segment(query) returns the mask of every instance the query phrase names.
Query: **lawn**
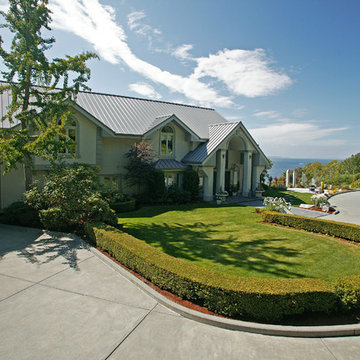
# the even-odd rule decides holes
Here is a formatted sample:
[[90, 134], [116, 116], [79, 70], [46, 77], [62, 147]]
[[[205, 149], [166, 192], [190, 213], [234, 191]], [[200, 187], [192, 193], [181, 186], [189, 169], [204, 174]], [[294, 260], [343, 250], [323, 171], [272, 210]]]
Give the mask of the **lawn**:
[[311, 197], [315, 194], [311, 193], [303, 193], [291, 191], [275, 189], [271, 188], [265, 191], [264, 194], [265, 197], [281, 197], [285, 198], [286, 201], [291, 203], [292, 206], [298, 206], [303, 203], [308, 204], [312, 204]]
[[119, 223], [123, 225], [125, 231], [168, 254], [188, 261], [211, 270], [244, 277], [259, 278], [298, 278], [311, 277], [332, 280], [342, 276], [355, 275], [360, 274], [360, 245], [321, 235], [312, 234], [302, 231], [280, 227], [262, 223], [261, 216], [255, 213], [254, 208], [241, 206], [231, 206], [186, 205], [175, 207], [160, 206], [154, 207], [145, 207], [135, 212], [123, 214], [119, 219]]

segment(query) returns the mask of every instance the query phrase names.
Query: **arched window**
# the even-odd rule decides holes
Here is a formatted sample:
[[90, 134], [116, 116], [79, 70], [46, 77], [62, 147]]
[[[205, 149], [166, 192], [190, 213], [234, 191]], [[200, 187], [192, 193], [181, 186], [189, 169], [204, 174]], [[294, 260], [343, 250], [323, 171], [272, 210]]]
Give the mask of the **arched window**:
[[174, 131], [172, 127], [168, 125], [161, 130], [160, 150], [162, 156], [163, 155], [172, 155], [174, 150]]
[[65, 136], [61, 136], [61, 139], [65, 142], [70, 143], [71, 144], [67, 147], [64, 146], [61, 150], [60, 153], [65, 154], [75, 154], [76, 152], [77, 131], [77, 125], [76, 121], [72, 118], [60, 131], [60, 133]]

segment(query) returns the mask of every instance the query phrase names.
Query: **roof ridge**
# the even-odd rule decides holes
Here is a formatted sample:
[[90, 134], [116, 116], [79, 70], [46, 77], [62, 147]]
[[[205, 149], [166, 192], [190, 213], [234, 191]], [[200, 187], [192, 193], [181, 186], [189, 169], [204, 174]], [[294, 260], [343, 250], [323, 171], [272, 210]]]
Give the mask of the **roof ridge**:
[[241, 122], [239, 121], [235, 122], [228, 122], [218, 123], [210, 124], [207, 126], [211, 127], [214, 126], [227, 125], [238, 124]]
[[138, 97], [134, 97], [122, 95], [105, 93], [92, 91], [79, 91], [79, 93], [89, 94], [100, 95], [116, 97], [138, 100], [146, 101], [158, 103], [163, 103], [172, 105], [185, 106], [183, 107], [197, 108], [205, 110], [209, 110], [214, 111], [216, 110], [213, 108], [203, 107], [194, 105], [184, 104], [166, 101], [157, 100], [142, 98]]

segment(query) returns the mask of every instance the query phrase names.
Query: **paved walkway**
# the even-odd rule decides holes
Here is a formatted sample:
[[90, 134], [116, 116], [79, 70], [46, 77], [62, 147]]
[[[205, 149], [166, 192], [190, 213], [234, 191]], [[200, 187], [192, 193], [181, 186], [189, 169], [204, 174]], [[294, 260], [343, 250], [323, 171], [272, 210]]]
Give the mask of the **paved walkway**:
[[329, 359], [358, 359], [360, 352], [360, 337], [326, 338], [305, 339], [269, 336], [222, 329], [187, 319], [163, 307], [95, 255], [86, 243], [76, 237], [30, 229], [0, 225], [0, 359], [53, 359], [79, 360], [122, 359], [250, 359]]

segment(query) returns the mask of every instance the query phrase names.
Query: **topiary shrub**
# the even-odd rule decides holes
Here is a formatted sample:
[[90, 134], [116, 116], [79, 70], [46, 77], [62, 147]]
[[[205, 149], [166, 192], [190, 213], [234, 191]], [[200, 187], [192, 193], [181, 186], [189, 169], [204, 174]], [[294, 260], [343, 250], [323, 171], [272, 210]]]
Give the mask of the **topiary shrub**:
[[105, 224], [88, 223], [85, 227], [89, 240], [107, 252], [125, 266], [135, 271], [156, 285], [194, 303], [207, 307], [216, 313], [226, 316], [272, 322], [276, 322], [286, 316], [320, 311], [328, 313], [337, 310], [338, 301], [331, 285], [324, 280], [316, 279], [258, 279], [242, 278], [226, 274], [214, 272], [181, 259], [170, 256], [138, 239], [126, 233]]
[[8, 224], [23, 226], [30, 227], [40, 227], [41, 225], [39, 217], [38, 211], [32, 207], [28, 204], [22, 201], [18, 201], [11, 204], [11, 205], [4, 209], [3, 214], [0, 218], [0, 222]]
[[191, 169], [189, 169], [183, 172], [183, 189], [184, 191], [188, 191], [190, 193], [191, 199], [192, 201], [197, 200], [197, 199], [199, 195], [199, 177], [197, 172]]
[[25, 194], [27, 203], [34, 208], [39, 211], [41, 222], [46, 229], [58, 231], [81, 231], [85, 221], [95, 220], [114, 225], [118, 222], [114, 212], [110, 207], [107, 201], [102, 198], [99, 192], [101, 187], [98, 176], [99, 169], [93, 167], [87, 164], [76, 164], [68, 166], [63, 165], [53, 169], [46, 177], [43, 186], [36, 182], [29, 191]]

